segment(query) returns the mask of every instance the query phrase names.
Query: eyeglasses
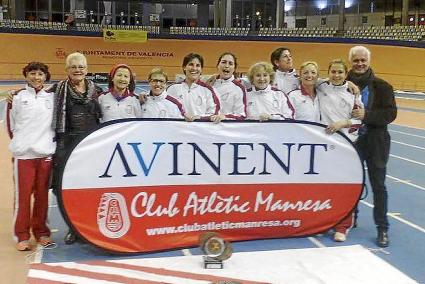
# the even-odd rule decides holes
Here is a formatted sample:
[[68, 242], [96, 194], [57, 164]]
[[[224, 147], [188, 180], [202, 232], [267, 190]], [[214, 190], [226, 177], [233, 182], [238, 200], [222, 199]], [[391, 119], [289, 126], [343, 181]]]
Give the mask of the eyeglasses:
[[152, 79], [148, 81], [155, 84], [156, 83], [162, 84], [164, 84], [167, 82], [164, 80], [156, 79]]
[[73, 65], [68, 67], [73, 70], [83, 70], [87, 68], [87, 66], [79, 65], [80, 66]]

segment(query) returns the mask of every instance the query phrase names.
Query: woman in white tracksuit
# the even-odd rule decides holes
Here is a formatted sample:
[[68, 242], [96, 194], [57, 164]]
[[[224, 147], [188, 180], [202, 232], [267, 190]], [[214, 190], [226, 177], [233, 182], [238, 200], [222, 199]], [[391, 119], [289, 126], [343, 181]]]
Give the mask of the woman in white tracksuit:
[[141, 108], [139, 100], [134, 94], [135, 84], [134, 76], [129, 66], [122, 64], [118, 64], [111, 69], [109, 76], [109, 91], [99, 96], [98, 101], [100, 105], [102, 114], [101, 122], [107, 122], [112, 120], [141, 117]]
[[220, 107], [220, 102], [213, 88], [205, 83], [204, 83], [199, 80], [202, 72], [204, 61], [202, 55], [191, 53], [184, 57], [182, 66], [185, 77], [185, 81], [171, 85], [167, 90], [168, 95], [174, 98], [183, 105], [183, 108], [185, 112], [185, 119], [188, 121], [193, 121], [198, 119], [211, 121], [218, 123], [222, 118], [219, 113]]
[[[328, 70], [329, 81], [321, 83], [318, 88], [321, 90], [320, 101], [321, 122], [329, 127], [325, 128], [328, 134], [332, 134], [340, 130], [349, 138], [354, 142], [358, 136], [358, 129], [362, 121], [351, 118], [351, 114], [354, 109], [364, 108], [359, 95], [353, 95], [348, 89], [348, 84], [345, 80], [348, 71], [347, 66], [342, 60], [337, 59], [330, 62]], [[350, 214], [335, 226], [334, 241], [341, 242], [345, 241], [349, 230], [353, 224], [353, 214]]]
[[340, 130], [352, 141], [355, 142], [358, 136], [358, 129], [361, 124], [360, 120], [352, 118], [351, 113], [354, 109], [363, 108], [363, 104], [359, 94], [354, 95], [349, 90], [347, 81], [345, 79], [348, 71], [347, 66], [341, 59], [334, 59], [329, 65], [328, 71], [329, 81], [324, 82], [319, 85], [321, 92], [320, 102], [321, 122], [326, 125], [328, 125], [326, 132], [330, 134]]
[[182, 104], [172, 97], [168, 95], [166, 90], [165, 90], [168, 79], [167, 74], [160, 68], [155, 68], [148, 74], [148, 80], [150, 87], [150, 93], [146, 97], [142, 106], [142, 111], [141, 118], [175, 118], [182, 119], [184, 116], [184, 112]]
[[246, 91], [240, 80], [235, 78], [234, 74], [237, 67], [237, 59], [235, 55], [229, 52], [225, 52], [218, 57], [217, 68], [219, 73], [213, 84], [214, 89], [215, 89], [220, 100], [220, 113], [223, 119], [242, 120], [246, 118]]
[[252, 85], [252, 88], [247, 90], [247, 119], [250, 119], [264, 121], [272, 119], [276, 120], [293, 119], [294, 117], [294, 109], [291, 103], [285, 93], [271, 86], [274, 78], [274, 72], [273, 67], [270, 63], [264, 62], [260, 62], [251, 66], [248, 72], [248, 77]]
[[[17, 242], [16, 247], [19, 251], [31, 250], [31, 245], [29, 241], [31, 237], [30, 229], [37, 242], [43, 246], [51, 244], [50, 231], [47, 225], [48, 201], [48, 190], [50, 182], [52, 166], [52, 157], [56, 149], [55, 134], [52, 123], [54, 104], [54, 94], [44, 90], [44, 82], [49, 80], [50, 74], [47, 65], [39, 62], [31, 62], [22, 70], [28, 84], [25, 88], [17, 92], [8, 108], [7, 126], [11, 140], [9, 148], [13, 155], [14, 171], [15, 193], [14, 220], [14, 237]], [[31, 200], [33, 195], [34, 202], [32, 207]]]
[[284, 47], [280, 47], [273, 51], [270, 56], [270, 60], [274, 67], [275, 73], [276, 71], [274, 82], [274, 86], [281, 90], [287, 94], [291, 91], [295, 89], [299, 89], [300, 82], [299, 77], [296, 71], [293, 67], [293, 63], [292, 54], [290, 49]]
[[300, 82], [301, 80], [300, 88], [289, 92], [288, 96], [292, 104], [295, 109], [295, 120], [302, 120], [314, 122], [320, 122], [320, 107], [319, 94], [321, 91], [317, 87], [317, 82], [319, 74], [318, 67], [317, 63], [312, 61], [307, 61], [302, 64], [300, 68]]

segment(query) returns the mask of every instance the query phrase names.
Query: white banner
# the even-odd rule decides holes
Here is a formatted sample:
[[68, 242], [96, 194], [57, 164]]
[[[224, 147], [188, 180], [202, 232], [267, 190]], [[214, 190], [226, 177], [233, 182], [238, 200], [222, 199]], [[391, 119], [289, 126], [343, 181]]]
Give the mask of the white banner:
[[[108, 125], [95, 132], [81, 142], [68, 161], [63, 182], [63, 189], [133, 186], [199, 184], [214, 184], [218, 183], [232, 184], [255, 183], [361, 183], [363, 178], [361, 162], [352, 144], [342, 134], [329, 135], [325, 133], [324, 127], [320, 125], [289, 122], [261, 123], [189, 123], [182, 121], [129, 121]], [[81, 175], [82, 164], [85, 174]], [[95, 150], [91, 145], [97, 145]]]
[[225, 122], [221, 123], [147, 120], [131, 120], [111, 123], [93, 132], [80, 142], [71, 154], [65, 168], [60, 201], [70, 226], [88, 241], [107, 250], [123, 252], [143, 252], [177, 248], [197, 245], [200, 233], [207, 231], [217, 231], [228, 241], [309, 235], [331, 228], [351, 212], [360, 197], [364, 178], [362, 164], [356, 151], [348, 138], [339, 133], [332, 135], [326, 134], [324, 125], [285, 121], [259, 122]]

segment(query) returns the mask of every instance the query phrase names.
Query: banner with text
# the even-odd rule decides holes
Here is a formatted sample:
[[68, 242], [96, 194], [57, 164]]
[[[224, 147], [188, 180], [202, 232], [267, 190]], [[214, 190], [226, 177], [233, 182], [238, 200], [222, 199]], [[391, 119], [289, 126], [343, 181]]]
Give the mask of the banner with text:
[[61, 204], [69, 223], [84, 239], [97, 246], [114, 252], [145, 252], [195, 246], [201, 233], [207, 231], [217, 231], [228, 241], [302, 236], [321, 232], [334, 226], [352, 211], [361, 194], [364, 174], [360, 158], [350, 141], [343, 134], [327, 135], [322, 125], [288, 121], [258, 122], [226, 122], [218, 124], [199, 122], [143, 120], [129, 120], [106, 125], [87, 136], [74, 150], [67, 161], [63, 176]]

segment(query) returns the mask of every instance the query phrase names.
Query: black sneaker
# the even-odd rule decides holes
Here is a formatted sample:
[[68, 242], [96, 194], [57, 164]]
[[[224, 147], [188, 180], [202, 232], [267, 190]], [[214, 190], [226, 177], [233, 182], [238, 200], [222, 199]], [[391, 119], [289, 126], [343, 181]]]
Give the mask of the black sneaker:
[[71, 230], [69, 230], [64, 239], [65, 243], [65, 244], [70, 245], [74, 243], [78, 240], [78, 236]]
[[376, 242], [379, 247], [388, 247], [389, 245], [389, 241], [388, 234], [387, 230], [382, 229], [378, 229], [378, 233]]

